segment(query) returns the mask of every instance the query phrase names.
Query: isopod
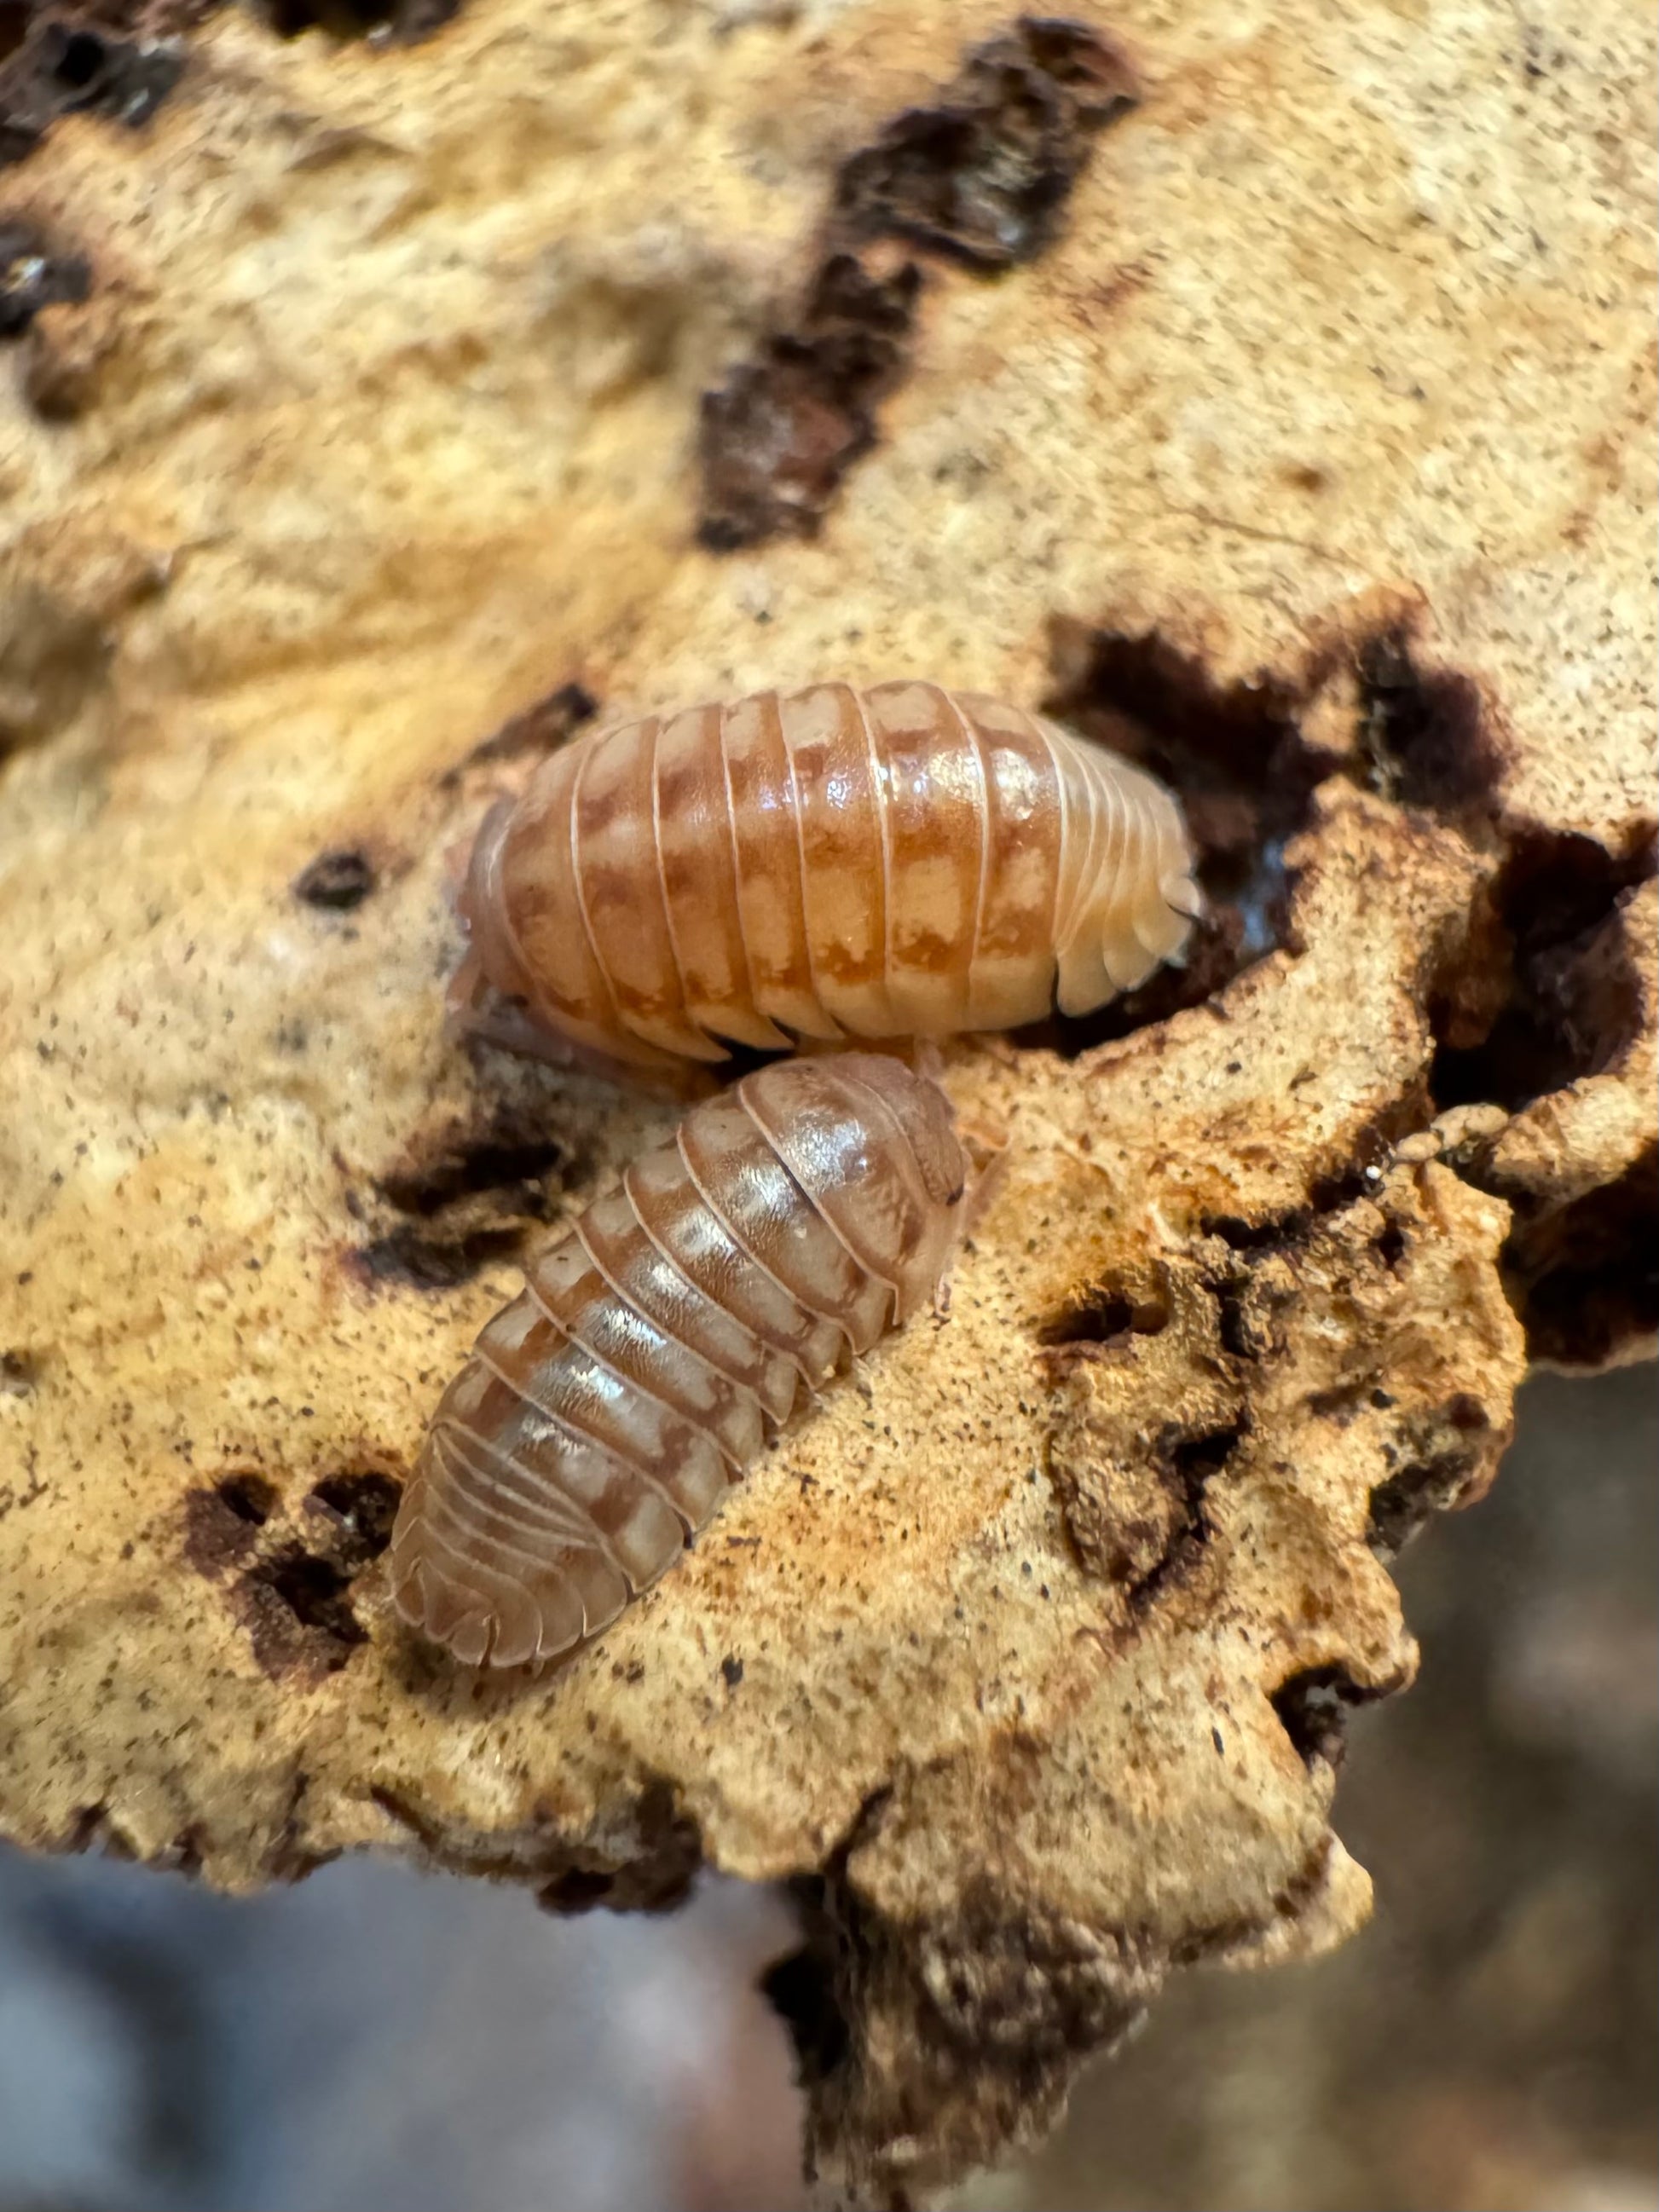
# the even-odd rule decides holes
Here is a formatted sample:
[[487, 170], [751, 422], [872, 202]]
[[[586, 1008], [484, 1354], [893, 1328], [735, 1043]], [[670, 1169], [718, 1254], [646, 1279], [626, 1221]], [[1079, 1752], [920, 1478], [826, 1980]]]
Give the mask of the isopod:
[[629, 1166], [616, 1193], [596, 1199], [527, 1269], [526, 1289], [483, 1329], [469, 1362], [442, 1396], [398, 1516], [391, 1553], [394, 1598], [401, 1615], [470, 1665], [538, 1664], [596, 1635], [666, 1569], [766, 1443], [844, 1362], [857, 1358], [939, 1291], [964, 1222], [969, 1162], [940, 1085], [888, 1057], [857, 1053], [773, 1063], [690, 1110], [672, 1138]]
[[[1146, 772], [1047, 720], [981, 695], [908, 679], [859, 689], [832, 682], [597, 728], [544, 762], [519, 799], [495, 808], [478, 836], [459, 903], [472, 948], [452, 1004], [503, 1039], [638, 1069], [726, 1058], [730, 1045], [785, 1048], [798, 1038], [934, 1036], [1018, 1025], [1059, 1009], [1083, 1014], [1135, 984], [1181, 949], [1200, 904], [1182, 818], [1173, 797]], [[479, 981], [514, 1010], [518, 1032], [482, 1012]]]

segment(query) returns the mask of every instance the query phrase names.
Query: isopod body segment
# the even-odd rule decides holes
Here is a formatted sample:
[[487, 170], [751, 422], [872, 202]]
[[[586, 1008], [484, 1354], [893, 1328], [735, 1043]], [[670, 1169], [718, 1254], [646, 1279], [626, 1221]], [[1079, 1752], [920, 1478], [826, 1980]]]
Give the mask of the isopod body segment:
[[667, 1568], [766, 1443], [840, 1364], [863, 1353], [936, 1294], [963, 1229], [967, 1163], [945, 1093], [935, 1081], [880, 1054], [853, 1054], [775, 1063], [690, 1110], [671, 1139], [629, 1165], [617, 1191], [593, 1201], [528, 1268], [525, 1290], [489, 1323], [439, 1406], [398, 1516], [392, 1548], [392, 1590], [399, 1613], [470, 1665], [542, 1662], [597, 1634]]
[[467, 975], [520, 1007], [534, 1031], [585, 1057], [647, 1069], [726, 1057], [732, 1044], [776, 1050], [802, 1038], [933, 1036], [1019, 1025], [1050, 1011], [1082, 1014], [1136, 984], [1182, 947], [1200, 904], [1182, 813], [1168, 791], [1138, 767], [1042, 718], [982, 695], [907, 679], [860, 689], [832, 682], [597, 728], [544, 763], [518, 800], [496, 810], [478, 836], [461, 902], [472, 949]]

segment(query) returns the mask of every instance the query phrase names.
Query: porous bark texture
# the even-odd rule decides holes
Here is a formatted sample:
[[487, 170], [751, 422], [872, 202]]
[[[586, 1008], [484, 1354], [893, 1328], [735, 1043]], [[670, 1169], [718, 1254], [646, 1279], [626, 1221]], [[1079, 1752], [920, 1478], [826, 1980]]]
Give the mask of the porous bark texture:
[[[1644, 11], [1613, 0], [1555, 27], [1501, 0], [1460, 8], [1135, 3], [1069, 27], [962, 5], [471, 0], [451, 18], [200, 11], [76, 33], [154, 60], [137, 111], [80, 58], [10, 62], [0, 446], [0, 1828], [37, 1850], [103, 1844], [246, 1887], [373, 1845], [526, 1882], [554, 1905], [671, 1903], [702, 1863], [797, 1887], [804, 1945], [770, 1977], [811, 2088], [811, 2158], [831, 2194], [908, 2203], [1048, 2123], [1081, 2057], [1121, 2033], [1176, 1964], [1282, 1960], [1344, 1936], [1369, 1895], [1329, 1823], [1344, 1711], [1407, 1684], [1415, 1656], [1385, 1563], [1415, 1526], [1491, 1480], [1526, 1355], [1593, 1366], [1650, 1344], [1656, 1317], [1649, 42]], [[946, 1077], [965, 1116], [1009, 1133], [1007, 1180], [961, 1266], [950, 1317], [911, 1327], [765, 1459], [683, 1564], [592, 1649], [542, 1680], [477, 1681], [412, 1642], [390, 1614], [380, 1554], [430, 1407], [535, 1241], [670, 1123], [672, 1107], [445, 1039], [453, 855], [490, 797], [587, 719], [762, 685], [910, 672], [1039, 704], [1151, 763], [1188, 799], [1212, 910], [1188, 964], [1100, 1017], [951, 1049]]]

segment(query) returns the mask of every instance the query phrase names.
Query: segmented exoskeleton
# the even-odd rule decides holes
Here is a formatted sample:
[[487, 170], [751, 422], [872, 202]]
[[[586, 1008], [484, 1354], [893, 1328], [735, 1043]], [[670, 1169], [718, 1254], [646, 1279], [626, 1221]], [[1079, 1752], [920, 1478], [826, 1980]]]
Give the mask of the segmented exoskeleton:
[[481, 1332], [471, 1360], [441, 1400], [396, 1523], [391, 1559], [395, 1600], [402, 1615], [470, 1664], [538, 1663], [596, 1634], [669, 1565], [768, 1439], [839, 1365], [866, 1351], [937, 1292], [963, 1226], [967, 1163], [941, 1086], [887, 1056], [850, 1054], [774, 1064], [690, 1110], [672, 1139], [630, 1165], [616, 1193], [595, 1200], [527, 1270], [526, 1288]]
[[461, 902], [472, 946], [455, 1003], [477, 1013], [479, 981], [520, 1010], [517, 1042], [556, 1042], [580, 1056], [643, 1069], [725, 1058], [730, 1043], [778, 1049], [802, 1038], [926, 1036], [1015, 1026], [1060, 1009], [1082, 1014], [1134, 984], [1182, 947], [1200, 902], [1182, 817], [1171, 795], [1140, 769], [1039, 717], [978, 694], [905, 680], [860, 690], [834, 682], [599, 728], [543, 763], [520, 799], [495, 809], [478, 836]]

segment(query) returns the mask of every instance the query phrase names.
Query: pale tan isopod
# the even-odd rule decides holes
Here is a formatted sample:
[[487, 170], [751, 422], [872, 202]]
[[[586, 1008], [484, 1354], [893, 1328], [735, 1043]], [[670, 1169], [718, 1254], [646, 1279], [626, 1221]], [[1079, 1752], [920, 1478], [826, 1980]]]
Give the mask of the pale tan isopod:
[[[1171, 795], [1140, 769], [1046, 720], [981, 695], [907, 680], [860, 689], [833, 682], [598, 728], [544, 763], [519, 800], [497, 808], [479, 834], [461, 904], [473, 948], [454, 1003], [508, 1041], [555, 1040], [576, 1055], [642, 1067], [725, 1058], [729, 1043], [777, 1049], [805, 1038], [937, 1036], [1032, 1022], [1051, 1008], [1083, 1014], [1135, 984], [1181, 949], [1200, 904], [1182, 817]], [[479, 981], [496, 994], [495, 1023], [479, 1008]], [[499, 1016], [503, 1000], [520, 1009], [517, 1037]]]
[[690, 1111], [673, 1138], [630, 1165], [615, 1194], [596, 1200], [527, 1270], [526, 1288], [489, 1322], [437, 1410], [393, 1530], [392, 1583], [400, 1613], [468, 1664], [538, 1663], [593, 1636], [666, 1569], [769, 1437], [844, 1360], [855, 1358], [936, 1294], [963, 1227], [967, 1162], [942, 1088], [886, 1056], [851, 1054], [775, 1063]]

